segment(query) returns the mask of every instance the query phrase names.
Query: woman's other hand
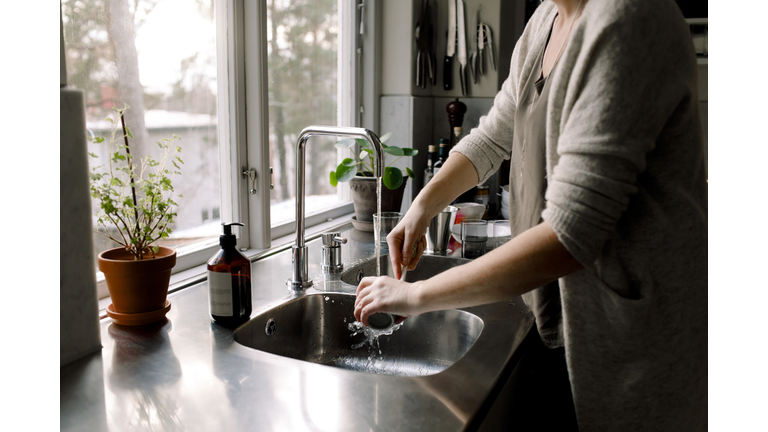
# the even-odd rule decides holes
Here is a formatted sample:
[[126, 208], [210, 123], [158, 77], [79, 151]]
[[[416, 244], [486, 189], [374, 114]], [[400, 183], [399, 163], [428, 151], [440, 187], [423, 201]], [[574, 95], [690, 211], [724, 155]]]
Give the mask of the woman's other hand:
[[398, 225], [390, 233], [387, 237], [387, 241], [390, 253], [390, 259], [394, 274], [394, 279], [400, 279], [402, 273], [402, 269], [407, 267], [409, 270], [413, 270], [426, 249], [426, 238], [424, 233], [426, 232], [429, 224], [428, 216], [422, 211], [418, 210], [412, 206]]
[[416, 285], [384, 276], [382, 277], [369, 277], [363, 278], [358, 286], [354, 312], [355, 319], [367, 326], [369, 317], [373, 314], [379, 312], [385, 312], [402, 317], [397, 320], [401, 322], [407, 317], [417, 314]]

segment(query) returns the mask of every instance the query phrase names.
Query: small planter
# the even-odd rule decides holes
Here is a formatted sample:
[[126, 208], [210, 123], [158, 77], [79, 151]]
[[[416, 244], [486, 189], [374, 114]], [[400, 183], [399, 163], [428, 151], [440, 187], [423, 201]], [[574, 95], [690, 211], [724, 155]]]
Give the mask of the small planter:
[[102, 252], [98, 256], [98, 267], [104, 273], [108, 289], [113, 303], [107, 308], [107, 313], [117, 324], [126, 325], [142, 325], [160, 321], [170, 309], [170, 304], [167, 300], [167, 295], [171, 272], [176, 262], [176, 251], [162, 246], [157, 254], [150, 255], [141, 260], [137, 260], [124, 248], [120, 247]]
[[[376, 186], [376, 178], [370, 177], [355, 176], [349, 181], [357, 220], [363, 222], [373, 222], [373, 215], [377, 209]], [[404, 191], [409, 177], [405, 177], [400, 187], [394, 190], [390, 190], [386, 186], [382, 185], [381, 208], [381, 212], [399, 212], [401, 208]]]

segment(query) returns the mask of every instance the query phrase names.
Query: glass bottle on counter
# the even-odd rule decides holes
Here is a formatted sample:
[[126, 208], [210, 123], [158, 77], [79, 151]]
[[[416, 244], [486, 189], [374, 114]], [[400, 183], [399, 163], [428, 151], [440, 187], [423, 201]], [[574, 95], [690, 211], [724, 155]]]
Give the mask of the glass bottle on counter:
[[207, 262], [209, 294], [209, 312], [214, 321], [225, 326], [232, 327], [240, 324], [248, 320], [252, 311], [251, 272], [251, 262], [236, 249], [236, 238], [230, 229], [234, 225], [245, 226], [241, 223], [222, 223], [224, 233], [219, 238], [221, 249]]
[[480, 185], [477, 186], [474, 198], [474, 202], [479, 204], [483, 204], [485, 207], [485, 211], [481, 219], [488, 219], [490, 198], [489, 191], [489, 186]]
[[449, 140], [445, 139], [440, 139], [439, 144], [438, 158], [434, 165], [433, 171], [435, 176], [448, 158], [450, 149], [450, 144]]
[[423, 187], [433, 178], [434, 174], [434, 164], [437, 159], [437, 150], [438, 152], [437, 146], [433, 145], [429, 145], [428, 147], [427, 166], [424, 172], [424, 176]]

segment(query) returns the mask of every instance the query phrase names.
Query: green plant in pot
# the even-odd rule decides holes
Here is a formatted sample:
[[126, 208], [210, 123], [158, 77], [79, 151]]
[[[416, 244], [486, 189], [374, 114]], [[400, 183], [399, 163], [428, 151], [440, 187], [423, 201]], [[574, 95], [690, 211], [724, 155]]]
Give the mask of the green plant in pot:
[[[343, 150], [347, 148], [352, 154], [354, 158], [345, 158], [334, 171], [330, 171], [330, 184], [335, 187], [341, 182], [349, 181], [357, 220], [363, 222], [372, 222], [377, 208], [376, 193], [376, 180], [373, 176], [374, 166], [373, 150], [367, 140], [347, 138], [337, 142], [336, 147]], [[399, 168], [390, 166], [403, 157], [412, 157], [418, 154], [418, 150], [410, 148], [403, 148], [384, 144], [393, 133], [389, 132], [381, 137], [385, 164], [384, 174], [382, 178], [382, 187], [381, 208], [382, 212], [396, 212], [400, 211], [402, 200], [408, 177], [415, 178], [413, 171], [407, 167], [405, 173]], [[359, 145], [360, 153], [356, 153], [355, 145]], [[396, 158], [388, 161], [390, 155]]]
[[[156, 241], [169, 237], [177, 205], [173, 198], [172, 176], [181, 174], [181, 148], [173, 144], [179, 137], [166, 138], [157, 143], [160, 148], [160, 156], [157, 160], [150, 155], [139, 158], [132, 154], [128, 138], [134, 138], [123, 120], [127, 105], [122, 109], [115, 109], [120, 122], [107, 118], [113, 125], [109, 139], [98, 137], [88, 139], [93, 143], [106, 147], [108, 158], [103, 164], [93, 167], [90, 174], [91, 184], [91, 196], [98, 201], [99, 207], [96, 216], [96, 231], [122, 246], [98, 254], [98, 266], [105, 276], [112, 303], [107, 309], [107, 314], [120, 325], [142, 325], [162, 320], [170, 308], [167, 295], [171, 271], [176, 262], [176, 253], [173, 249], [155, 245]], [[95, 153], [89, 153], [92, 158], [99, 158]]]

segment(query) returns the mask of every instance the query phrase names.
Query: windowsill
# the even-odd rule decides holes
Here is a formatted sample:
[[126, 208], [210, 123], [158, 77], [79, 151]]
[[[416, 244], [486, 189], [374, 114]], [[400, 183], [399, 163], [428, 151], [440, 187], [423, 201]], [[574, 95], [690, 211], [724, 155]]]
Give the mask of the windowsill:
[[[205, 281], [207, 268], [205, 263], [179, 272], [172, 275], [170, 281], [168, 294], [170, 294], [199, 283]], [[253, 262], [263, 258], [288, 249], [295, 243], [295, 233], [291, 233], [272, 240], [272, 244], [276, 245], [268, 249], [251, 249], [241, 252]], [[306, 228], [305, 233], [306, 240], [309, 241], [319, 237], [320, 233], [349, 224], [355, 213], [349, 213], [338, 217], [330, 219], [322, 223]], [[99, 300], [99, 319], [107, 318], [106, 309], [111, 302], [111, 297], [106, 297]]]

